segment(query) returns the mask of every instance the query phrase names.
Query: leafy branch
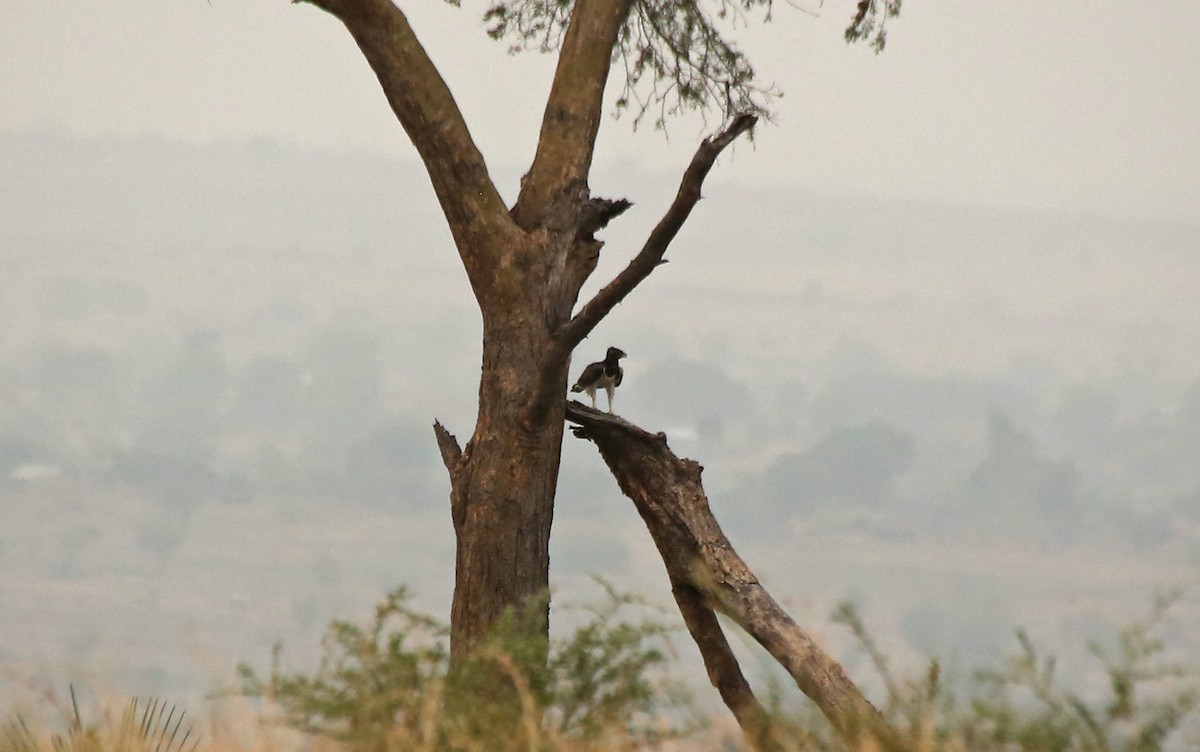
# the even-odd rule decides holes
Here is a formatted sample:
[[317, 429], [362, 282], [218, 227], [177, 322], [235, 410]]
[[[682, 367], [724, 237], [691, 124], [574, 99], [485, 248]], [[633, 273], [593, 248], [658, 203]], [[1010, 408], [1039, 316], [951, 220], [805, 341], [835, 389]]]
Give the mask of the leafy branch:
[[845, 38], [848, 43], [868, 41], [876, 53], [882, 52], [887, 43], [887, 21], [898, 16], [901, 8], [901, 0], [859, 0], [851, 23], [844, 33]]
[[[688, 111], [697, 111], [706, 117], [713, 112], [724, 122], [743, 112], [769, 117], [771, 105], [782, 93], [773, 86], [760, 83], [749, 57], [731, 41], [729, 32], [748, 24], [751, 16], [760, 13], [764, 22], [772, 19], [773, 0], [672, 0], [633, 0], [629, 16], [622, 28], [613, 53], [625, 72], [621, 90], [615, 103], [615, 114], [632, 113], [635, 127], [649, 114], [656, 128], [662, 128], [669, 117]], [[498, 0], [483, 14], [488, 35], [497, 40], [508, 40], [510, 53], [534, 50], [545, 53], [559, 49], [575, 4], [570, 0]], [[886, 45], [885, 21], [899, 15], [901, 0], [861, 0], [845, 33], [847, 41], [869, 41], [877, 53]]]

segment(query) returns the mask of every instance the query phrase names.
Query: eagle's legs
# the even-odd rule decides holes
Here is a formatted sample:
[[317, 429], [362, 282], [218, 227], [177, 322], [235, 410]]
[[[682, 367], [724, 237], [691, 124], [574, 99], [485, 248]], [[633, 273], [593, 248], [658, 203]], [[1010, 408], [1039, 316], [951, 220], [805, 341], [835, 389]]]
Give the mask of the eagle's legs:
[[608, 400], [608, 411], [611, 415], [612, 411], [612, 406], [615, 388], [612, 384], [605, 385], [605, 389]]

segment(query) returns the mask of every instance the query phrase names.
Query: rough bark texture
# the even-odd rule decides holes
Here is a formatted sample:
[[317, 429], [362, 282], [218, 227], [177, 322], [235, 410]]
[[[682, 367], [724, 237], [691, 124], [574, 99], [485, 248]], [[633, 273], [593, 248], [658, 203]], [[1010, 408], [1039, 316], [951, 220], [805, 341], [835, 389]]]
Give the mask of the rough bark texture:
[[[534, 633], [546, 634], [548, 602], [536, 615], [523, 608], [548, 588], [549, 540], [567, 402], [563, 400], [571, 353], [596, 325], [663, 261], [665, 251], [701, 197], [702, 183], [721, 152], [756, 123], [756, 117], [743, 114], [701, 145], [683, 177], [674, 202], [628, 267], [572, 316], [581, 287], [595, 269], [602, 244], [593, 234], [630, 204], [591, 197], [587, 183], [614, 46], [630, 11], [631, 0], [576, 0], [564, 37], [531, 168], [511, 212], [503, 203], [453, 97], [404, 15], [391, 0], [306, 0], [343, 22], [377, 77], [391, 107], [425, 165], [483, 316], [483, 336], [478, 418], [465, 448], [438, 422], [433, 429], [451, 480], [451, 514], [457, 539], [456, 582], [451, 615], [452, 657], [459, 661], [510, 608], [539, 623], [528, 625]], [[894, 732], [842, 672], [774, 602], [730, 546], [709, 511], [696, 463], [673, 456], [663, 438], [572, 402], [569, 415], [596, 442], [625, 493], [634, 500], [662, 553], [680, 610], [703, 655], [711, 679], [757, 750], [775, 752], [764, 712], [739, 669], [714, 613], [731, 616], [780, 662], [846, 738], [875, 740], [888, 749], [900, 749]]]
[[[495, 332], [486, 321], [479, 412], [474, 434], [451, 474], [451, 507], [457, 541], [456, 582], [451, 615], [454, 654], [460, 656], [486, 634], [506, 609], [519, 607], [544, 593], [548, 585], [549, 540], [562, 437], [562, 414], [548, 410], [539, 423], [526, 421], [527, 408], [536, 398], [543, 368], [557, 364], [557, 380], [566, 388], [567, 363], [547, 364], [548, 339], [522, 327]], [[548, 602], [537, 623], [527, 625], [534, 633], [545, 632]]]
[[[700, 186], [719, 153], [755, 122], [746, 115], [699, 148], [675, 202], [631, 265], [572, 318], [580, 289], [595, 269], [602, 244], [593, 234], [630, 206], [628, 201], [593, 198], [587, 184], [614, 46], [630, 11], [631, 0], [576, 0], [568, 22], [529, 174], [511, 211], [503, 203], [451, 92], [421, 45], [405, 14], [390, 0], [304, 0], [333, 15], [345, 25], [374, 72], [391, 107], [425, 165], [481, 311], [483, 331], [479, 410], [473, 434], [464, 447], [439, 423], [434, 432], [451, 480], [451, 514], [457, 538], [456, 582], [451, 615], [452, 656], [457, 660], [485, 635], [506, 609], [520, 608], [548, 590], [549, 540], [559, 463], [570, 358], [574, 347], [653, 269], [700, 196]], [[544, 609], [536, 629], [546, 633]]]
[[630, 11], [632, 0], [577, 0], [560, 49], [554, 80], [544, 113], [536, 155], [512, 213], [521, 227], [533, 227], [547, 214], [564, 188], [576, 184], [586, 184], [602, 113], [604, 89], [608, 76], [618, 35]]
[[784, 752], [787, 748], [772, 733], [768, 713], [759, 702], [745, 678], [724, 634], [715, 612], [706, 604], [702, 593], [689, 584], [672, 580], [672, 592], [690, 635], [699, 649], [710, 681], [734, 716], [749, 743], [758, 752]]
[[450, 90], [421, 45], [403, 12], [389, 0], [306, 0], [341, 20], [370, 64], [394, 113], [423, 161], [477, 297], [491, 294], [490, 271], [502, 249], [516, 240], [516, 229], [492, 180]]
[[[874, 743], [885, 750], [907, 750], [904, 740], [849, 679], [839, 664], [826, 654], [769, 595], [730, 544], [711, 512], [701, 482], [701, 465], [691, 460], [679, 458], [669, 449], [665, 434], [652, 434], [620, 418], [571, 401], [567, 408], [567, 418], [579, 426], [576, 433], [593, 441], [625, 494], [634, 502], [660, 552], [675, 591], [690, 587], [706, 608], [725, 614], [752, 636], [793, 678], [801, 690], [814, 701], [841, 736], [855, 744]], [[740, 722], [744, 716], [753, 717], [745, 691], [734, 687], [733, 692], [714, 681]], [[686, 620], [697, 609], [690, 595], [681, 604]], [[711, 639], [712, 623], [700, 630], [704, 639]], [[742, 725], [752, 741], [759, 729]], [[731, 669], [724, 667], [720, 676], [730, 677]]]
[[559, 330], [569, 319], [580, 288], [594, 268], [600, 244], [580, 227], [597, 228], [586, 181], [614, 40], [628, 10], [628, 0], [585, 0], [573, 15], [547, 108], [535, 164], [535, 190], [522, 210], [511, 213], [503, 203], [453, 97], [404, 15], [390, 0], [308, 0], [343, 22], [377, 77], [391, 107], [425, 164], [481, 310], [484, 326], [478, 418], [472, 437], [463, 448], [440, 424], [434, 430], [451, 479], [451, 510], [458, 543], [456, 582], [451, 618], [453, 651], [457, 657], [484, 635], [507, 608], [519, 607], [548, 588], [549, 538], [563, 427], [563, 400], [548, 397], [566, 391], [570, 350], [559, 345]]

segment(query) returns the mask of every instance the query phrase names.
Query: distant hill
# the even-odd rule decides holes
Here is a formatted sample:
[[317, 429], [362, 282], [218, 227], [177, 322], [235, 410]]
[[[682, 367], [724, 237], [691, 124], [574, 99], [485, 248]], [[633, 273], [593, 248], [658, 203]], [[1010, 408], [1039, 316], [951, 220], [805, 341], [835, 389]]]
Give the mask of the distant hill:
[[[454, 557], [444, 474], [428, 427], [436, 416], [463, 439], [473, 428], [480, 320], [425, 176], [411, 162], [303, 150], [266, 141], [193, 145], [157, 139], [81, 138], [44, 128], [0, 139], [0, 505], [6, 516], [0, 531], [0, 654], [22, 657], [21, 669], [90, 667], [147, 693], [219, 680], [235, 658], [264, 659], [276, 638], [310, 645], [328, 618], [366, 610], [388, 587], [408, 582], [435, 612], [448, 602]], [[675, 450], [702, 461], [716, 516], [777, 593], [796, 595], [800, 620], [823, 622], [833, 602], [850, 595], [864, 604], [893, 644], [972, 656], [996, 649], [1013, 621], [1065, 635], [1096, 615], [1143, 607], [1155, 587], [1193, 578], [1200, 539], [1200, 315], [1200, 226], [819, 195], [800, 186], [723, 184], [718, 171], [664, 265], [580, 348], [576, 364], [596, 358], [610, 342], [630, 353], [617, 407], [623, 415], [669, 435]], [[567, 593], [593, 573], [667, 599], [653, 546], [588, 443], [567, 439], [555, 526], [553, 579]], [[595, 185], [618, 186], [636, 206], [613, 227], [589, 293], [623, 266], [675, 192], [674, 179], [629, 169], [596, 175]], [[498, 165], [510, 194], [520, 170]]]

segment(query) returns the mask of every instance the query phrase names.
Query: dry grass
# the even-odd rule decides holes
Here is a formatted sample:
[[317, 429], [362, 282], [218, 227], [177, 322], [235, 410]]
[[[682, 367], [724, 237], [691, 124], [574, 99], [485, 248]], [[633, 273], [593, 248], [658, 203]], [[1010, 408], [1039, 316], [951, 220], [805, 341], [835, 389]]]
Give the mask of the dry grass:
[[[364, 628], [337, 621], [331, 626], [324, 659], [315, 673], [286, 674], [277, 663], [265, 680], [246, 668], [241, 693], [226, 697], [203, 719], [156, 699], [93, 703], [82, 710], [73, 687], [66, 697], [45, 696], [35, 713], [11, 713], [0, 722], [0, 752], [643, 752], [735, 752], [752, 748], [727, 717], [703, 718], [660, 677], [667, 655], [659, 646], [665, 632], [658, 622], [616, 616], [631, 600], [615, 594], [568, 638], [548, 645], [504, 636], [481, 650], [470, 672], [448, 674], [446, 653], [435, 621], [409, 611], [399, 590], [377, 610], [375, 623]], [[1107, 680], [1103, 690], [1081, 695], [1055, 674], [1055, 661], [1019, 631], [1019, 650], [998, 668], [977, 672], [968, 686], [947, 687], [936, 661], [914, 678], [894, 672], [853, 608], [843, 606], [834, 618], [852, 631], [884, 681], [883, 713], [911, 740], [911, 752], [1190, 752], [1200, 748], [1200, 676], [1195, 667], [1173, 659], [1157, 631], [1180, 592], [1159, 597], [1147, 617], [1115, 632], [1114, 648], [1089, 645]], [[809, 702], [789, 705], [784, 692], [767, 692], [771, 748], [780, 752], [875, 752], [874, 746], [837, 740]]]

